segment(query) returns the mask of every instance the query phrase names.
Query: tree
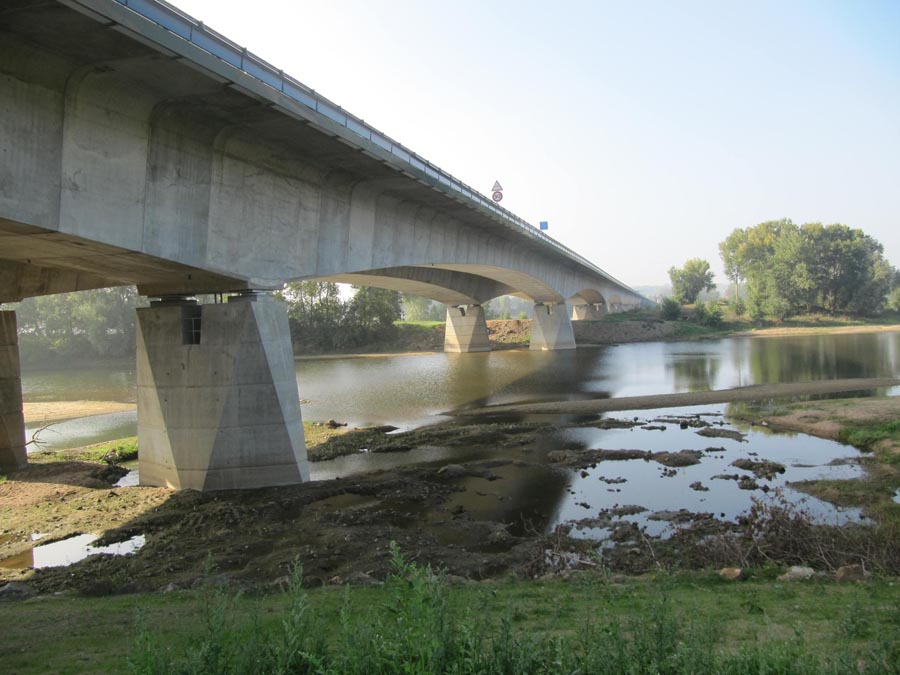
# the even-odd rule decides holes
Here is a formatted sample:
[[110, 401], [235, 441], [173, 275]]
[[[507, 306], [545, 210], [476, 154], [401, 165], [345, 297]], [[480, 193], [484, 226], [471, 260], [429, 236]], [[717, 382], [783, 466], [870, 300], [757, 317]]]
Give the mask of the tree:
[[714, 277], [708, 262], [699, 258], [693, 258], [686, 262], [684, 268], [680, 269], [673, 267], [669, 270], [669, 274], [675, 298], [682, 304], [693, 304], [702, 290], [710, 291], [715, 288]]
[[135, 308], [143, 304], [134, 287], [117, 287], [29, 298], [15, 306], [20, 334], [20, 344], [23, 360], [38, 363], [51, 363], [55, 361], [92, 360], [103, 358], [124, 358], [134, 355], [135, 339]]

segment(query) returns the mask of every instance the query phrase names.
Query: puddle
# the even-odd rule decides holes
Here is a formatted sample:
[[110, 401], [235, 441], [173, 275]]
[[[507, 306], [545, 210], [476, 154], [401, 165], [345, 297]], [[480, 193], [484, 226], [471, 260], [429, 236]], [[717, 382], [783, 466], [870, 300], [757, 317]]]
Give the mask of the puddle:
[[[105, 546], [95, 546], [90, 545], [99, 538], [96, 534], [82, 534], [60, 541], [42, 545], [36, 545], [30, 550], [0, 561], [0, 567], [10, 569], [43, 568], [67, 566], [80, 561], [92, 555], [102, 554], [109, 555], [126, 555], [134, 553], [145, 544], [145, 535], [137, 535], [125, 541]], [[32, 536], [32, 541], [36, 541], [46, 535], [35, 532]]]
[[114, 484], [113, 487], [135, 487], [139, 486], [139, 473], [137, 469], [131, 470]]
[[[722, 437], [710, 438], [699, 435], [694, 428], [681, 429], [678, 422], [658, 419], [685, 415], [684, 409], [667, 410], [623, 411], [610, 415], [618, 419], [638, 418], [655, 428], [606, 429], [586, 428], [564, 430], [547, 441], [557, 446], [562, 442], [579, 442], [592, 449], [629, 449], [677, 452], [685, 450], [702, 452], [700, 463], [682, 467], [668, 467], [642, 458], [602, 462], [574, 473], [549, 525], [550, 530], [560, 524], [604, 517], [605, 513], [623, 505], [637, 504], [645, 508], [646, 512], [613, 517], [610, 523], [634, 522], [652, 536], [665, 536], [672, 533], [677, 526], [665, 519], [650, 518], [654, 513], [686, 510], [695, 513], [710, 513], [718, 519], [732, 521], [751, 507], [753, 497], [764, 501], [777, 499], [797, 505], [817, 522], [837, 524], [861, 521], [861, 509], [841, 508], [794, 490], [787, 483], [807, 480], [859, 478], [863, 469], [852, 461], [860, 453], [854, 448], [831, 441], [800, 434], [784, 435], [741, 427], [743, 439]], [[760, 478], [732, 463], [741, 460], [777, 462], [786, 470], [769, 479]], [[705, 406], [690, 409], [718, 430], [732, 431], [737, 429], [722, 417], [723, 406]], [[603, 539], [609, 535], [609, 529], [585, 522], [583, 529], [573, 528], [571, 535], [589, 539]], [[733, 477], [754, 479], [760, 489], [741, 489], [739, 480]]]

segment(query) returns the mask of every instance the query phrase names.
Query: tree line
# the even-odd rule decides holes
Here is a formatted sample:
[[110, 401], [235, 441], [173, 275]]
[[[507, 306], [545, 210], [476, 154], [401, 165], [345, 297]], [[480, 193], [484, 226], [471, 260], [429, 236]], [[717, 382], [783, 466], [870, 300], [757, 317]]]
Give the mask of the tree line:
[[[816, 312], [870, 316], [882, 313], [886, 308], [900, 309], [900, 274], [884, 257], [882, 244], [861, 230], [840, 224], [826, 225], [815, 223], [797, 225], [786, 218], [732, 231], [718, 246], [726, 274], [734, 289], [732, 300], [738, 314], [748, 311], [753, 318], [783, 319], [800, 314]], [[696, 258], [688, 261], [683, 268], [671, 268], [669, 274], [675, 299], [682, 304], [693, 304], [701, 291], [715, 288], [708, 261]]]

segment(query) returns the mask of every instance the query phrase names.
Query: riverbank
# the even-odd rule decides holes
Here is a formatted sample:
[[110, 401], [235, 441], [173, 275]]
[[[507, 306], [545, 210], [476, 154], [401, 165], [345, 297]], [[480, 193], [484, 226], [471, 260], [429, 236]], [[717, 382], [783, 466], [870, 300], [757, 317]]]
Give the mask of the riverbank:
[[[447, 570], [447, 597], [459, 607], [481, 607], [492, 620], [510, 616], [522, 635], [576, 635], [586, 627], [584, 616], [603, 616], [649, 632], [666, 625], [666, 649], [678, 644], [715, 644], [714, 653], [731, 654], [741, 647], [798, 645], [793, 625], [802, 622], [805, 644], [797, 646], [791, 658], [871, 657], [870, 648], [882, 649], [894, 637], [898, 534], [881, 485], [877, 486], [883, 508], [870, 510], [877, 524], [815, 527], [798, 513], [775, 505], [752, 513], [742, 522], [726, 522], [707, 516], [683, 524], [676, 535], [663, 541], [623, 522], [602, 550], [565, 527], [546, 533], [504, 521], [504, 510], [520, 491], [566, 478], [601, 462], [626, 458], [571, 444], [548, 452], [542, 440], [561, 431], [595, 426], [638, 430], [664, 421], [581, 416], [575, 420], [486, 423], [466, 420], [394, 435], [383, 429], [351, 430], [323, 428], [324, 438], [310, 440], [311, 457], [338, 457], [360, 453], [408, 453], [434, 447], [491, 447], [492, 458], [427, 464], [290, 487], [218, 493], [174, 492], [161, 488], [117, 488], [98, 473], [100, 449], [36, 455], [31, 466], [0, 483], [0, 560], [18, 553], [24, 566], [0, 568], [0, 582], [17, 581], [39, 596], [24, 603], [0, 603], [0, 616], [11, 628], [0, 654], [18, 672], [39, 672], [52, 662], [74, 673], [73, 654], [80, 654], [85, 671], [116, 670], [135, 649], [135, 607], [144, 607], [144, 622], [163, 654], [177, 655], [203, 642], [209, 606], [241, 590], [228, 620], [243, 644], [252, 639], [253, 617], [281, 621], [293, 600], [283, 593], [295, 564], [302, 564], [309, 606], [326, 616], [314, 631], [332, 636], [342, 602], [360, 609], [391, 604], [392, 543], [412, 562]], [[857, 398], [782, 405], [733, 405], [728, 412], [757, 429], [783, 429], [839, 438], [849, 430], [878, 429], [900, 416], [900, 398]], [[28, 569], [32, 533], [38, 532], [42, 542], [64, 541], [81, 532], [103, 533], [99, 545], [145, 536], [145, 546], [132, 556], [95, 556], [65, 568]], [[792, 565], [808, 565], [813, 578], [800, 584], [775, 580]], [[669, 468], [693, 458], [678, 452], [640, 459]], [[834, 583], [839, 568], [856, 563], [862, 584]], [[739, 567], [743, 582], [726, 582], [717, 574], [720, 567]], [[716, 622], [713, 634], [693, 631], [697, 615]], [[687, 410], [672, 422], [703, 426], [703, 417]], [[661, 606], [644, 601], [665, 598], [665, 622], [659, 625]], [[866, 441], [884, 451], [892, 436]], [[61, 634], [41, 628], [48, 625], [67, 625]], [[853, 493], [864, 495], [868, 476]], [[11, 645], [29, 644], [24, 654]], [[349, 595], [336, 587], [352, 585]]]
[[[549, 449], [543, 441], [551, 434], [563, 437], [567, 429], [651, 427], [659, 422], [706, 427], [716, 436], [715, 425], [691, 415], [657, 421], [589, 416], [580, 411], [578, 418], [484, 423], [471, 418], [399, 434], [388, 433], [390, 428], [349, 430], [313, 424], [321, 436], [308, 435], [311, 460], [366, 454], [430, 453], [432, 448], [461, 449], [460, 461], [429, 463], [281, 488], [214, 493], [176, 492], [161, 488], [113, 488], [101, 462], [102, 448], [60, 453], [35, 453], [30, 466], [0, 482], [0, 560], [26, 554], [32, 547], [32, 533], [41, 532], [46, 543], [88, 532], [102, 533], [101, 543], [121, 542], [141, 533], [147, 542], [137, 557], [94, 557], [68, 568], [31, 569], [28, 564], [0, 569], [1, 581], [25, 581], [43, 593], [70, 590], [84, 593], [153, 591], [169, 586], [188, 588], [198, 582], [208, 557], [222, 570], [222, 582], [264, 590], [275, 586], [295, 559], [303, 563], [309, 583], [325, 584], [383, 578], [389, 566], [385, 550], [391, 540], [416, 551], [417, 560], [446, 568], [452, 575], [478, 580], [511, 573], [528, 578], [555, 570], [554, 554], [578, 567], [590, 566], [592, 542], [570, 538], [567, 530], [548, 534], [509, 521], [504, 514], [525, 485], [567, 484], [567, 475], [606, 460], [626, 459], [623, 449], [592, 450], [571, 443]], [[785, 429], [822, 433], [825, 421], [832, 436], [852, 422], [863, 427], [900, 416], [900, 398], [870, 400], [864, 398], [801, 404], [776, 418], [769, 409], [754, 418], [747, 407], [738, 411], [740, 418], [771, 430], [782, 420]], [[605, 552], [604, 565], [618, 571], [638, 573], [664, 563], [691, 567], [730, 562], [694, 550], [687, 556], [687, 543], [643, 545], [632, 523], [619, 536], [624, 545]], [[893, 521], [889, 490], [895, 483], [888, 470], [876, 489], [881, 507], [871, 515]], [[688, 455], [640, 452], [638, 457], [675, 467], [698, 462]], [[735, 524], [704, 517], [694, 534], [698, 537], [735, 531]], [[859, 479], [853, 492], [860, 504], [875, 503], [865, 490], [866, 481]], [[894, 563], [887, 554], [880, 563], [887, 571]], [[481, 456], [471, 455], [471, 448], [486, 448]], [[567, 402], [564, 406], [578, 406], [585, 402]]]

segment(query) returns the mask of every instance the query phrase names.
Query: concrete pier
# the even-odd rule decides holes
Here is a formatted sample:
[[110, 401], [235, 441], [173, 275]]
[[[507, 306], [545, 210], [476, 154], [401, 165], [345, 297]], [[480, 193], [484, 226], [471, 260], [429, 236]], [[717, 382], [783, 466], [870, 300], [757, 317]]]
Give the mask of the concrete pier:
[[534, 313], [531, 326], [531, 333], [530, 350], [552, 350], [575, 349], [576, 347], [572, 325], [564, 303], [554, 305], [539, 303], [534, 306]]
[[20, 365], [18, 349], [16, 315], [14, 311], [0, 311], [0, 472], [9, 472], [27, 465], [21, 385]]
[[205, 490], [247, 488], [293, 484], [308, 480], [309, 474], [286, 307], [267, 294], [248, 293], [223, 304], [199, 305], [189, 300], [160, 302], [137, 311], [137, 358], [138, 426], [141, 484]]
[[588, 321], [594, 321], [602, 319], [607, 312], [605, 304], [596, 303], [592, 304], [574, 304], [571, 319], [573, 321], [583, 320]]
[[448, 306], [447, 311], [444, 352], [477, 352], [492, 351], [487, 328], [484, 310], [481, 305], [470, 305], [466, 306]]

